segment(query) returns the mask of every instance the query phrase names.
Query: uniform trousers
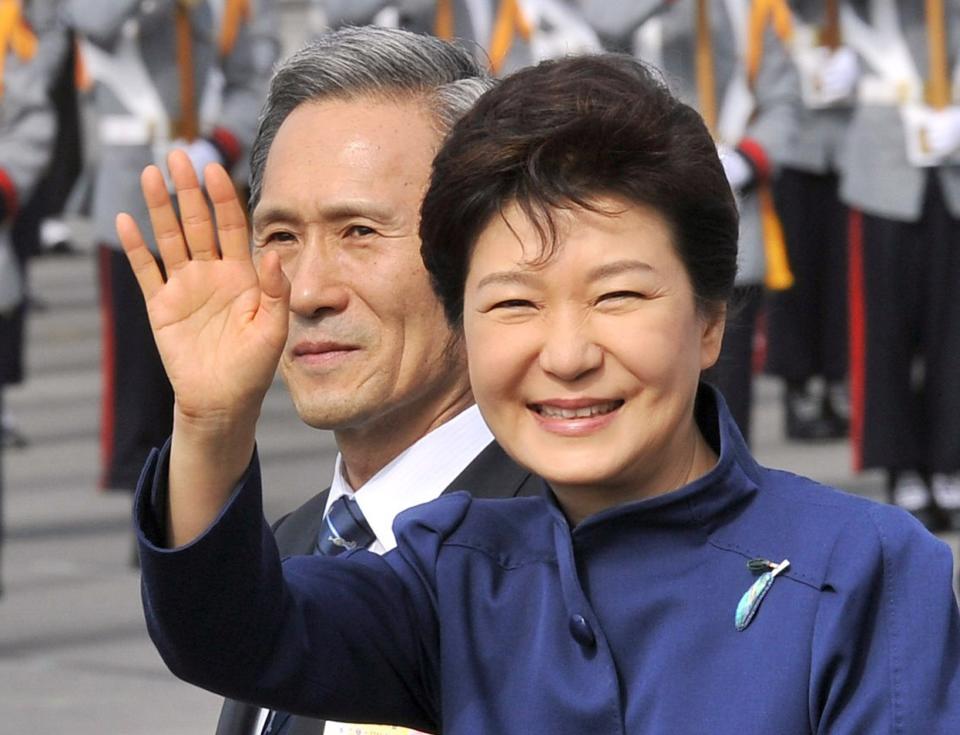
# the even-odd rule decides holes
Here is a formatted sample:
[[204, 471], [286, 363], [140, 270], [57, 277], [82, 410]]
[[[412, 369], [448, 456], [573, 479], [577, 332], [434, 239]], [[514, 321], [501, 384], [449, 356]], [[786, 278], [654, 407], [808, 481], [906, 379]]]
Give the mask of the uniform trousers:
[[102, 319], [102, 361], [101, 448], [102, 468], [101, 487], [105, 489], [134, 491], [140, 472], [151, 449], [162, 445], [171, 432], [174, 396], [154, 341], [141, 291], [123, 252], [107, 245], [100, 245], [98, 253]]
[[778, 213], [783, 225], [789, 262], [796, 281], [790, 289], [769, 292], [767, 299], [767, 371], [792, 383], [801, 384], [814, 377], [822, 377], [832, 383], [846, 380], [848, 360], [848, 309], [847, 242], [849, 218], [848, 208], [838, 198], [838, 177], [835, 173], [819, 174], [786, 168], [781, 171], [774, 189]]
[[720, 355], [715, 365], [704, 374], [705, 379], [720, 390], [741, 433], [749, 445], [750, 434], [750, 417], [752, 405], [753, 348], [756, 323], [763, 297], [762, 285], [736, 286], [731, 302]]
[[960, 469], [960, 220], [948, 212], [936, 177], [929, 175], [921, 219], [915, 222], [895, 221], [863, 212], [852, 212], [850, 220], [850, 279], [852, 435], [856, 468], [915, 469], [924, 472], [952, 472]]

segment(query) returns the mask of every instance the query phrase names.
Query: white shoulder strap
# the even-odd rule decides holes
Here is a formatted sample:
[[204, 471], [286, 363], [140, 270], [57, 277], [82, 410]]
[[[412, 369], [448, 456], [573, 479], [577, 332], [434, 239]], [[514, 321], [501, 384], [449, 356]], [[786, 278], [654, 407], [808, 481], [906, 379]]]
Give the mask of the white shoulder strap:
[[847, 4], [841, 5], [841, 28], [844, 42], [859, 54], [871, 72], [891, 84], [899, 85], [905, 83], [922, 89], [922, 80], [901, 29], [895, 0], [871, 0], [871, 24], [865, 23]]
[[733, 74], [724, 93], [718, 116], [717, 127], [718, 142], [734, 146], [743, 138], [756, 105], [756, 101], [747, 79], [746, 56], [748, 39], [747, 32], [749, 21], [749, 5], [743, 0], [724, 0], [734, 38], [737, 58]]
[[108, 88], [130, 114], [142, 122], [154, 141], [168, 141], [170, 134], [170, 121], [163, 102], [145, 65], [139, 49], [139, 23], [132, 19], [124, 24], [115, 52], [109, 53], [98, 46], [86, 40], [81, 41], [83, 57], [92, 78]]

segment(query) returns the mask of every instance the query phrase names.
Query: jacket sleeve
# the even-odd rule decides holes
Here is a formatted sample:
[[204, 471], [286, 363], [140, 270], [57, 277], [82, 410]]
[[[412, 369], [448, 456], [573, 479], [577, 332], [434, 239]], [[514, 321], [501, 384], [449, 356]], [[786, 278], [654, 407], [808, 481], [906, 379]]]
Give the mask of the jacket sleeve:
[[745, 156], [753, 168], [757, 179], [762, 180], [769, 178], [779, 160], [789, 149], [796, 134], [798, 117], [801, 103], [799, 77], [784, 45], [772, 30], [768, 28], [763, 38], [763, 56], [754, 86], [756, 110], [743, 139], [736, 146], [738, 152]]
[[266, 8], [259, 8], [252, 19], [242, 24], [237, 39], [229, 53], [222, 60], [222, 69], [224, 81], [222, 110], [209, 136], [222, 155], [228, 168], [232, 166], [245, 156], [255, 137], [260, 108], [266, 97], [273, 66], [279, 55], [280, 47], [276, 29]]
[[27, 199], [48, 165], [53, 148], [55, 131], [55, 115], [47, 93], [49, 79], [42, 73], [46, 67], [36, 59], [26, 63], [15, 62], [11, 57], [8, 61], [3, 97], [0, 101], [0, 223], [15, 215], [17, 210]]
[[952, 556], [949, 549], [903, 512], [887, 506], [876, 506], [863, 521], [846, 530], [833, 551], [814, 630], [810, 697], [811, 719], [815, 732], [833, 735], [885, 732], [906, 735], [946, 735], [960, 732], [960, 619], [952, 587]]
[[[282, 564], [272, 535], [262, 516], [259, 469], [255, 458], [227, 506], [208, 530], [191, 544], [173, 550], [162, 548], [167, 467], [165, 451], [148, 462], [134, 503], [141, 558], [143, 603], [149, 633], [170, 670], [184, 680], [234, 699], [326, 719], [391, 723], [423, 730], [435, 729], [440, 718], [437, 692], [438, 649], [432, 566], [443, 534], [423, 525], [404, 537], [416, 547], [382, 557], [362, 550], [336, 558], [317, 556], [289, 557]], [[447, 503], [446, 522], [456, 523], [470, 501], [463, 496]]]

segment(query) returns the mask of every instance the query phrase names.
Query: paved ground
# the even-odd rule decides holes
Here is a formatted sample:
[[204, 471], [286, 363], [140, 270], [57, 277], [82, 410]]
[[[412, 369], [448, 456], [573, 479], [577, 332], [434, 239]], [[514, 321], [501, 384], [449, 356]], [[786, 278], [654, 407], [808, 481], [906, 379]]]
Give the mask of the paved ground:
[[[39, 260], [33, 273], [37, 296], [48, 306], [30, 321], [29, 382], [7, 393], [7, 401], [31, 441], [28, 449], [6, 453], [6, 544], [3, 557], [5, 593], [0, 605], [0, 730], [7, 732], [92, 734], [106, 732], [134, 735], [186, 735], [212, 733], [218, 709], [217, 698], [176, 681], [163, 667], [144, 632], [138, 593], [138, 573], [130, 567], [129, 498], [97, 492], [97, 409], [99, 397], [99, 340], [92, 257]], [[276, 516], [326, 483], [335, 452], [329, 435], [307, 429], [297, 421], [280, 384], [269, 394], [259, 437], [266, 478], [268, 515]], [[775, 385], [761, 380], [757, 410], [757, 453], [765, 463], [786, 467], [860, 493], [877, 495], [881, 480], [877, 475], [850, 476], [848, 449], [842, 442], [810, 447], [789, 446], [782, 441]]]

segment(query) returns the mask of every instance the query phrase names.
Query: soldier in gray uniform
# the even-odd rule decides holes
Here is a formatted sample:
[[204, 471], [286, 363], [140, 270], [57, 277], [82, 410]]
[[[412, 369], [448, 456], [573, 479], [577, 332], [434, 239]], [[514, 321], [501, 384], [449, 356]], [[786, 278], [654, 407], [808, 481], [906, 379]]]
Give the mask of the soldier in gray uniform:
[[[20, 204], [28, 198], [48, 163], [55, 133], [54, 116], [46, 91], [48, 82], [44, 72], [47, 68], [40, 53], [41, 46], [27, 22], [29, 17], [17, 3], [4, 9], [12, 14], [5, 17], [9, 24], [0, 24], [0, 414], [3, 409], [2, 393], [4, 385], [22, 379], [21, 345], [25, 294], [25, 276], [23, 265], [15, 255], [11, 232]], [[2, 539], [2, 464], [0, 464], [0, 543]]]
[[[755, 323], [769, 266], [765, 261], [764, 214], [758, 188], [770, 184], [777, 163], [782, 160], [794, 138], [799, 100], [799, 82], [784, 45], [771, 26], [765, 26], [763, 38], [749, 38], [748, 31], [751, 3], [741, 0], [713, 0], [706, 5], [714, 72], [717, 117], [715, 133], [728, 179], [738, 198], [741, 218], [740, 250], [734, 303], [737, 312], [728, 320], [720, 360], [706, 376], [720, 387], [744, 436], [749, 439], [752, 380], [752, 347]], [[585, 15], [610, 50], [633, 50], [638, 57], [661, 68], [669, 85], [679, 97], [706, 115], [695, 64], [697, 41], [697, 2], [693, 0], [647, 0], [629, 3], [610, 3], [599, 0], [579, 0]], [[752, 80], [744, 61], [751, 44], [762, 44], [761, 62]]]
[[847, 337], [847, 253], [848, 210], [838, 197], [840, 161], [860, 70], [855, 51], [837, 42], [842, 38], [838, 15], [828, 19], [825, 0], [795, 0], [790, 4], [795, 14], [792, 55], [800, 73], [803, 103], [795, 143], [785, 151], [782, 168], [773, 188], [784, 229], [790, 265], [795, 281], [791, 288], [770, 293], [767, 304], [767, 371], [784, 380], [785, 437], [800, 440], [836, 439], [847, 435], [850, 408], [846, 388], [848, 344]]
[[64, 5], [68, 22], [85, 40], [82, 58], [95, 83], [94, 102], [98, 118], [100, 150], [93, 195], [93, 217], [99, 249], [99, 273], [104, 319], [103, 344], [104, 391], [102, 409], [102, 488], [133, 491], [145, 456], [170, 433], [173, 396], [152, 340], [142, 299], [116, 238], [113, 222], [118, 211], [130, 211], [148, 232], [148, 214], [139, 193], [139, 174], [148, 163], [162, 162], [171, 146], [184, 147], [199, 173], [208, 161], [234, 165], [252, 140], [269, 70], [252, 42], [245, 3], [223, 0], [70, 0]]
[[357, 26], [370, 24], [400, 28], [420, 33], [433, 33], [436, 0], [312, 0], [311, 4], [313, 12], [311, 22], [314, 36], [328, 29], [336, 29], [347, 25]]
[[[944, 0], [945, 12], [941, 18], [926, 18], [926, 3], [887, 0], [859, 0], [846, 41], [858, 51], [863, 68], [858, 105], [851, 122], [841, 196], [854, 210], [851, 225], [851, 379], [853, 412], [851, 430], [857, 468], [885, 468], [893, 501], [914, 513], [934, 529], [948, 521], [960, 529], [960, 301], [956, 296], [960, 280], [960, 103], [957, 72], [960, 59], [960, 0]], [[945, 47], [945, 58], [936, 59], [935, 50]]]

